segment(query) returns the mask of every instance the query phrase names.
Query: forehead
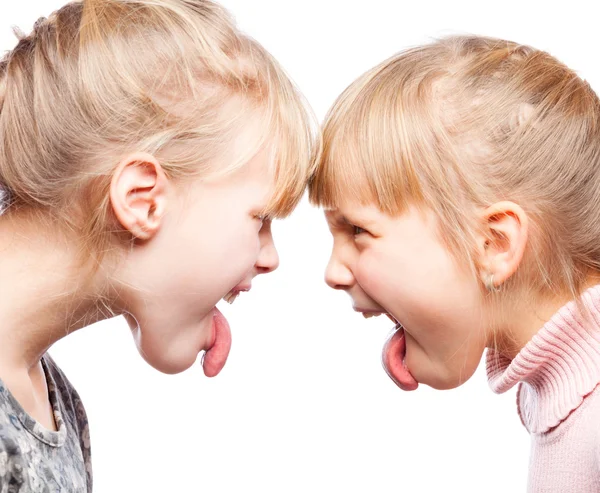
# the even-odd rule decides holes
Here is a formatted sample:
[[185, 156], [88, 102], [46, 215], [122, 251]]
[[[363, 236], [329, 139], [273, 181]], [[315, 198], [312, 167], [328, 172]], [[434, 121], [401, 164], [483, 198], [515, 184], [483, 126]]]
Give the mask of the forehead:
[[268, 184], [274, 184], [275, 172], [272, 153], [272, 146], [268, 145], [264, 145], [239, 168], [236, 173], [238, 180], [248, 180], [259, 181]]
[[398, 225], [404, 227], [408, 225], [422, 225], [428, 228], [438, 229], [439, 220], [434, 211], [428, 208], [417, 205], [409, 205], [406, 210], [399, 213], [390, 213], [383, 211], [375, 204], [363, 204], [357, 201], [348, 201], [339, 207], [331, 208], [326, 208], [324, 212], [327, 220], [330, 225], [350, 224], [368, 229], [373, 228], [380, 231]]
[[249, 205], [262, 210], [267, 204], [274, 192], [275, 180], [269, 161], [269, 149], [262, 149], [245, 162], [241, 162], [237, 168], [227, 173], [215, 174], [196, 181], [201, 196], [208, 200], [213, 200], [221, 204], [228, 203], [232, 206], [236, 205], [245, 207]]
[[253, 130], [245, 130], [233, 142], [225, 157], [220, 158], [222, 172], [218, 171], [206, 179], [207, 182], [220, 183], [224, 185], [240, 186], [261, 184], [261, 186], [268, 187], [274, 185], [275, 177], [275, 171], [273, 161], [273, 142], [261, 142]]
[[325, 207], [324, 210], [325, 215], [331, 217], [349, 214], [354, 215], [358, 214], [363, 215], [371, 215], [382, 214], [381, 210], [375, 203], [367, 203], [357, 200], [351, 199], [347, 199], [331, 207]]

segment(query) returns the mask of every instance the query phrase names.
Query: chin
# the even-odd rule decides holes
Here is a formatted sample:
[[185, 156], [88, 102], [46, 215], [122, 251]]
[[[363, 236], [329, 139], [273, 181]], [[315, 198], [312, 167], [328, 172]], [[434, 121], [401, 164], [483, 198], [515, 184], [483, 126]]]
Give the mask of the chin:
[[135, 344], [142, 358], [152, 367], [162, 373], [169, 374], [178, 374], [188, 369], [195, 363], [202, 348], [208, 345], [207, 340], [212, 334], [212, 316], [202, 318], [200, 324], [166, 321], [155, 315], [142, 325], [135, 320], [129, 326], [133, 325], [132, 332]]
[[420, 382], [436, 390], [449, 390], [454, 389], [458, 387], [463, 384], [467, 380], [463, 381], [460, 381], [444, 379], [433, 379], [429, 381], [424, 380]]
[[431, 374], [425, 375], [421, 378], [416, 377], [418, 382], [437, 390], [450, 390], [459, 387], [468, 381], [474, 373], [476, 369], [476, 367], [467, 371], [463, 370], [462, 372], [458, 373], [449, 369], [442, 373]]
[[141, 348], [139, 351], [143, 359], [152, 367], [162, 373], [167, 374], [178, 374], [190, 368], [196, 361], [198, 354], [196, 352], [170, 357], [164, 354], [155, 354], [149, 353]]

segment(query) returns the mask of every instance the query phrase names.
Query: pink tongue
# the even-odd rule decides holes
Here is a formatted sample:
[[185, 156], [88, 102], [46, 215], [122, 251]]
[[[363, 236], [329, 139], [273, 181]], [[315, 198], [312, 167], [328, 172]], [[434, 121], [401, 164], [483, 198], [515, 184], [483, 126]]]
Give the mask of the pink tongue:
[[202, 359], [202, 364], [204, 372], [207, 377], [214, 377], [221, 371], [225, 364], [230, 351], [232, 338], [230, 328], [228, 322], [219, 310], [215, 306], [214, 310], [213, 323], [214, 337], [212, 345], [205, 353]]
[[406, 344], [403, 326], [398, 325], [384, 346], [382, 354], [382, 363], [388, 375], [402, 390], [409, 391], [417, 389], [418, 383], [404, 364], [404, 359], [406, 352]]

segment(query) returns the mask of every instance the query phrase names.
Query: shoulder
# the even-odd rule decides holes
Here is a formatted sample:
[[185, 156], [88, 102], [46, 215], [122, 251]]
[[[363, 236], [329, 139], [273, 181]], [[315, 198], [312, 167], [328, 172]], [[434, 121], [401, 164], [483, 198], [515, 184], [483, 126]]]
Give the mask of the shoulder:
[[82, 401], [79, 394], [65, 374], [47, 352], [42, 359], [43, 364], [45, 368], [48, 382], [48, 388], [50, 393], [54, 393], [57, 400], [61, 402], [65, 411], [77, 417], [78, 421], [87, 421]]
[[19, 456], [21, 454], [23, 437], [26, 431], [18, 417], [19, 409], [15, 409], [12, 399], [8, 391], [0, 380], [0, 466], [7, 457]]
[[583, 397], [581, 404], [575, 409], [570, 414], [557, 428], [558, 434], [568, 434], [578, 437], [580, 447], [592, 448], [600, 451], [600, 384], [591, 392]]
[[581, 406], [581, 419], [588, 430], [597, 440], [600, 444], [600, 385], [599, 383], [591, 393], [584, 397], [584, 400]]
[[58, 390], [62, 393], [71, 393], [76, 392], [73, 386], [65, 374], [50, 355], [51, 354], [47, 353], [42, 357], [43, 366], [44, 365], [47, 373], [52, 379], [57, 387], [57, 391]]
[[51, 400], [60, 401], [60, 408], [62, 412], [62, 416], [69, 432], [77, 436], [78, 441], [88, 473], [88, 480], [91, 485], [91, 452], [89, 422], [83, 403], [78, 393], [73, 386], [64, 373], [48, 353], [43, 356], [43, 363], [46, 369]]
[[[27, 441], [23, 437], [24, 430], [21, 428], [17, 418], [11, 414], [7, 414], [4, 409], [0, 409], [0, 492], [11, 491], [20, 492], [22, 487], [27, 483], [27, 469], [31, 458], [28, 453], [29, 449]], [[5, 489], [10, 486], [13, 489]]]
[[64, 373], [49, 354], [47, 352], [42, 359], [43, 364], [46, 370], [46, 373], [51, 401], [54, 399], [60, 403], [66, 419], [69, 421], [71, 426], [77, 429], [79, 435], [88, 425], [88, 420], [86, 412], [79, 394]]
[[582, 413], [582, 420], [585, 426], [586, 432], [590, 437], [594, 444], [599, 463], [600, 463], [600, 384], [585, 398]]

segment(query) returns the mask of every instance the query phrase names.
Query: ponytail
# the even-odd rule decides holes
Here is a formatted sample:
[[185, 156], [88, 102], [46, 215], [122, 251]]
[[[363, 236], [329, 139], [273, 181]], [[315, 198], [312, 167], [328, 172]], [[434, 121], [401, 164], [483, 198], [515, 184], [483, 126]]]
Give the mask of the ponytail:
[[[217, 169], [218, 158], [230, 151], [232, 139], [259, 113], [265, 120], [259, 140], [275, 140], [273, 161], [278, 191], [268, 208], [271, 215], [288, 214], [299, 201], [313, 164], [312, 153], [318, 133], [311, 131], [313, 119], [303, 99], [279, 65], [262, 46], [238, 30], [227, 10], [210, 0], [85, 0], [71, 2], [38, 23], [28, 37], [18, 33], [19, 44], [0, 61], [0, 183], [4, 185], [3, 204], [10, 194], [10, 204], [22, 210], [33, 211], [82, 238], [84, 255], [98, 259], [111, 248], [116, 227], [109, 200], [110, 179], [121, 156], [133, 150], [155, 154], [168, 176], [175, 180], [231, 171], [243, 164], [264, 142], [248, 147], [246, 156]], [[238, 105], [235, 112], [224, 111], [231, 101]]]

